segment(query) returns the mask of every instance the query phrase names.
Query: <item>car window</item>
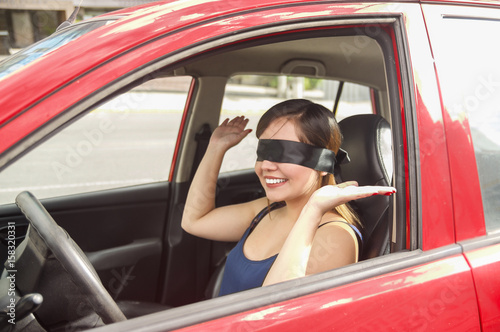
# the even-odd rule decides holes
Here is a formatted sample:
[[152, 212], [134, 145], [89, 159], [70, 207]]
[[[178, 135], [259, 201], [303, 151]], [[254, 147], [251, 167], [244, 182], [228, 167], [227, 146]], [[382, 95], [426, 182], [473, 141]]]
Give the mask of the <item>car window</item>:
[[74, 25], [60, 31], [14, 54], [0, 63], [0, 78], [1, 78], [23, 67], [44, 55], [55, 50], [87, 33], [88, 33], [100, 27], [109, 24], [115, 20], [98, 20]]
[[44, 198], [163, 181], [168, 179], [170, 168], [182, 115], [192, 77], [170, 77], [152, 80], [114, 98], [98, 107], [61, 131], [0, 173], [0, 204], [13, 203], [16, 195], [23, 190], [30, 190], [39, 198]]
[[227, 118], [243, 115], [249, 119], [248, 127], [254, 130], [248, 137], [235, 147], [228, 151], [220, 171], [225, 172], [253, 168], [255, 163], [257, 142], [255, 135], [255, 130], [261, 115], [274, 105], [284, 100], [292, 98], [303, 98], [311, 100], [333, 110], [339, 87], [341, 92], [336, 114], [337, 122], [348, 116], [359, 114], [373, 113], [369, 87], [349, 82], [343, 83], [333, 80], [291, 76], [243, 75], [236, 75], [229, 80], [226, 88], [221, 113], [220, 122]]
[[442, 32], [439, 47], [435, 47], [435, 52], [437, 59], [447, 59], [439, 62], [439, 76], [441, 83], [443, 97], [451, 113], [462, 121], [468, 121], [475, 153], [487, 230], [491, 231], [500, 229], [500, 174], [498, 167], [500, 163], [500, 68], [498, 60], [500, 56], [500, 49], [496, 43], [492, 41], [491, 36], [500, 34], [500, 20], [483, 20], [471, 18], [443, 17], [443, 27], [447, 29]]

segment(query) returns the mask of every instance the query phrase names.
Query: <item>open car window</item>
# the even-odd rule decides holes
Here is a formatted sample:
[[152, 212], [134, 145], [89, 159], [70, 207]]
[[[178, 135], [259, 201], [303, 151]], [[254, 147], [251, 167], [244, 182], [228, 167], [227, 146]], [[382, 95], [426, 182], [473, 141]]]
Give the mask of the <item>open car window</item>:
[[[346, 29], [341, 32], [326, 27], [324, 31], [301, 33], [290, 32], [278, 38], [266, 38], [250, 43], [232, 44], [229, 48], [218, 47], [216, 52], [208, 52], [182, 65], [182, 71], [196, 75], [199, 86], [190, 114], [190, 126], [184, 134], [185, 140], [181, 148], [182, 155], [195, 154], [194, 148], [199, 142], [195, 138], [204, 124], [208, 124], [212, 130], [225, 119], [241, 115], [250, 119], [248, 126], [254, 130], [261, 115], [272, 106], [286, 99], [305, 98], [324, 105], [335, 112], [338, 122], [361, 115], [371, 115], [382, 118], [388, 127], [383, 136], [385, 143], [381, 149], [390, 164], [386, 169], [387, 181], [398, 188], [401, 193], [405, 193], [404, 171], [405, 157], [401, 126], [390, 127], [401, 122], [398, 78], [391, 59], [394, 55], [393, 44], [387, 39], [379, 39], [363, 35], [363, 48], [351, 53], [343, 53], [346, 48], [356, 48], [360, 37], [355, 29]], [[258, 188], [249, 186], [256, 158], [257, 139], [253, 131], [240, 143], [226, 153], [223, 163], [217, 201], [222, 205], [242, 202], [241, 197], [256, 198], [261, 192]], [[401, 194], [389, 203], [388, 214], [385, 218], [397, 220], [384, 228], [394, 236], [384, 238], [398, 243], [392, 249], [398, 251], [407, 248], [405, 195]], [[228, 248], [226, 244], [215, 243], [212, 247], [213, 262], [221, 263]], [[189, 163], [181, 164], [176, 174], [180, 182], [189, 180]], [[248, 187], [250, 191], [245, 195], [232, 188], [233, 184], [239, 188]], [[354, 156], [359, 149], [352, 147], [347, 151]], [[356, 136], [357, 126], [352, 127], [351, 136]], [[357, 179], [347, 172], [345, 179]], [[268, 59], [263, 62], [256, 59]], [[381, 36], [386, 34], [378, 31]], [[318, 70], [321, 74], [314, 73]]]

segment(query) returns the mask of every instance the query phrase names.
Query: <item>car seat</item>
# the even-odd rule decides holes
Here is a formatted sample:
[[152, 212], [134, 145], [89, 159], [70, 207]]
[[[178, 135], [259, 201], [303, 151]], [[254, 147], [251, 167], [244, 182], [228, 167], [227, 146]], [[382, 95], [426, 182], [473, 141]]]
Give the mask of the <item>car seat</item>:
[[[393, 165], [392, 148], [392, 136], [389, 123], [381, 116], [374, 114], [362, 114], [348, 117], [339, 122], [343, 137], [342, 148], [348, 152], [350, 162], [340, 165], [340, 174], [336, 174], [342, 181], [356, 180], [360, 186], [368, 185], [388, 186], [392, 184]], [[389, 238], [390, 228], [391, 196], [378, 195], [350, 202], [350, 204], [357, 213], [362, 222], [363, 246], [360, 256], [360, 260], [376, 257], [389, 252], [390, 248]]]

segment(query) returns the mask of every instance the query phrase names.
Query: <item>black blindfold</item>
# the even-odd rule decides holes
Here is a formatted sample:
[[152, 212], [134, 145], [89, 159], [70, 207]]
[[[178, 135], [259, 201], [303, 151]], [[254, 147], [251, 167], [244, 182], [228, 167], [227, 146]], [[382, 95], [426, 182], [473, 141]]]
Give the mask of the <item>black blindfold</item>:
[[330, 150], [300, 142], [284, 140], [264, 139], [260, 139], [257, 148], [257, 161], [262, 161], [267, 160], [272, 162], [289, 163], [304, 166], [315, 170], [322, 171], [333, 174], [334, 170], [336, 164], [342, 164], [350, 162], [346, 151], [339, 149], [337, 156]]

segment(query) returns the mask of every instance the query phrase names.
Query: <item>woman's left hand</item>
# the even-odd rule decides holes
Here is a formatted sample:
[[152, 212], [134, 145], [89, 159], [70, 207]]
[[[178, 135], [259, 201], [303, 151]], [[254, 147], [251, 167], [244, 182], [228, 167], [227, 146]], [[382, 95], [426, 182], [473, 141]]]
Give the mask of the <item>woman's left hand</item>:
[[396, 188], [385, 186], [358, 186], [357, 181], [349, 181], [336, 185], [330, 185], [324, 186], [314, 192], [307, 204], [311, 207], [319, 210], [321, 214], [323, 214], [331, 210], [337, 206], [344, 204], [350, 201], [376, 195], [391, 195], [396, 193]]

